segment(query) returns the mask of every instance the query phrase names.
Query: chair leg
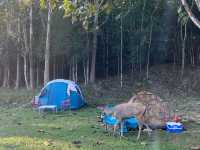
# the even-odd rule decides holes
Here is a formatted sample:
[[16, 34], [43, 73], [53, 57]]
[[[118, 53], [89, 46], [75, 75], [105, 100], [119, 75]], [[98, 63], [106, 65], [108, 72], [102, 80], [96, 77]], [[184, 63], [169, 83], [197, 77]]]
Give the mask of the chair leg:
[[57, 114], [57, 107], [55, 107], [55, 111]]
[[119, 124], [121, 125], [120, 130], [120, 136], [123, 137], [123, 126], [124, 122], [123, 121]]
[[114, 125], [113, 136], [114, 136], [116, 132], [116, 129], [118, 124], [116, 124]]

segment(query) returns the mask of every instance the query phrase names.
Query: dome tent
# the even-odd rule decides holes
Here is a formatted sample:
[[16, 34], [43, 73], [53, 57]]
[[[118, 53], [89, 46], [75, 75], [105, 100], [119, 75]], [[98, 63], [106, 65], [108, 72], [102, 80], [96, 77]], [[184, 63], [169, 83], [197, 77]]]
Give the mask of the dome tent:
[[36, 96], [35, 97], [33, 101], [33, 105], [37, 107], [39, 106], [50, 105], [54, 105], [58, 108], [56, 109], [77, 109], [81, 107], [85, 104], [85, 101], [82, 93], [80, 88], [75, 82], [68, 80], [61, 79], [57, 79], [49, 82], [41, 89], [40, 93]]

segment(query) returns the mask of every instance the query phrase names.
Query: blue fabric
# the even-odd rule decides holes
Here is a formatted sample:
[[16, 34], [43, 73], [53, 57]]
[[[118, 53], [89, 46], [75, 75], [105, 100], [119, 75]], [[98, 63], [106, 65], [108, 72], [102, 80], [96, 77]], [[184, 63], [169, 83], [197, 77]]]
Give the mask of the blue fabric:
[[47, 96], [43, 96], [39, 98], [39, 104], [42, 105], [47, 105], [48, 101], [48, 97]]
[[138, 120], [135, 118], [129, 118], [131, 119], [126, 119], [125, 122], [126, 127], [127, 125], [127, 128], [137, 128], [138, 126]]
[[84, 105], [84, 102], [79, 94], [77, 94], [77, 92], [72, 91], [70, 95], [71, 102], [70, 105], [70, 109], [75, 109], [79, 108]]
[[57, 83], [50, 84], [50, 88], [48, 101], [48, 105], [56, 105], [58, 109], [61, 109], [62, 101], [66, 100], [68, 96], [67, 93], [67, 86], [66, 84], [61, 82], [57, 82]]
[[111, 116], [104, 116], [103, 121], [103, 123], [113, 126], [119, 123], [118, 122], [118, 121], [115, 117]]

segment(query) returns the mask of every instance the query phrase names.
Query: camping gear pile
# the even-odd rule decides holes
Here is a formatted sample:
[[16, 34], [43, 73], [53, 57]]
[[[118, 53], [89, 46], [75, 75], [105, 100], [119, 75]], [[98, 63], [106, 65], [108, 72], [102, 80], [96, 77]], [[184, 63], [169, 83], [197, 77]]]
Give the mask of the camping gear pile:
[[33, 107], [38, 108], [42, 107], [43, 108], [49, 108], [49, 106], [54, 107], [56, 107], [56, 110], [76, 109], [77, 109], [81, 107], [85, 104], [85, 101], [82, 93], [80, 88], [75, 82], [68, 80], [61, 79], [57, 79], [47, 83], [42, 89], [38, 95], [33, 98], [32, 103]]
[[165, 127], [167, 122], [171, 119], [171, 115], [169, 105], [167, 102], [163, 102], [163, 100], [158, 96], [153, 94], [153, 93], [146, 91], [142, 91], [140, 92], [139, 92], [134, 96], [131, 98], [129, 102], [136, 102], [144, 104], [147, 108], [146, 116], [148, 117], [149, 125], [152, 129], [161, 129]]

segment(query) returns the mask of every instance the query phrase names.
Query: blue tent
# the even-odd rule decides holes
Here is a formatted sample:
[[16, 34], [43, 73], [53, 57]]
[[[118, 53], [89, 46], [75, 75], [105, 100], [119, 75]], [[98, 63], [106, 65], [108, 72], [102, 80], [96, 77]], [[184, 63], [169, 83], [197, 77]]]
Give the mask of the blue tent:
[[81, 107], [85, 104], [85, 101], [80, 88], [75, 82], [67, 80], [61, 79], [57, 79], [47, 83], [42, 89], [38, 96], [35, 96], [34, 103], [35, 104], [37, 104], [37, 106], [52, 105], [56, 105], [57, 107], [57, 109], [77, 109]]

